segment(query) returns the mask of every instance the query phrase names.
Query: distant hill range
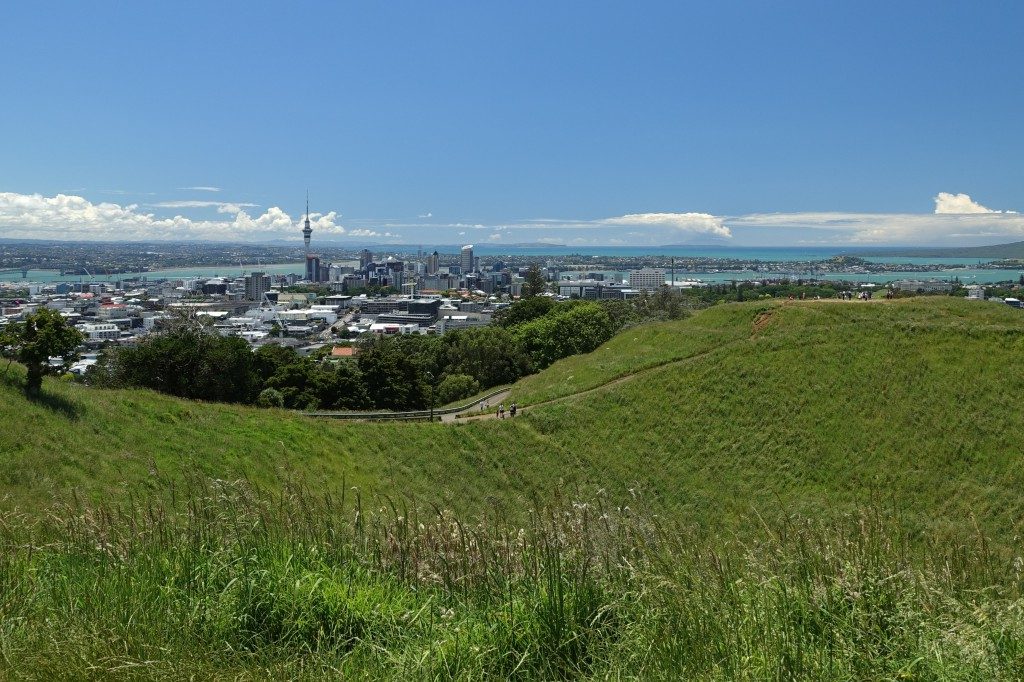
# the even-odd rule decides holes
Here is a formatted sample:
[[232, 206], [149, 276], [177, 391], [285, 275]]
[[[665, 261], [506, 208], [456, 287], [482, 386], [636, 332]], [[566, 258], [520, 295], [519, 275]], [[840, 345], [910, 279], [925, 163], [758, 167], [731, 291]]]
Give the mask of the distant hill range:
[[[1024, 241], [1010, 243], [972, 247], [932, 247], [885, 250], [887, 256], [925, 258], [931, 257], [944, 258], [970, 258], [993, 259], [1024, 259]], [[877, 251], [872, 255], [878, 255]]]

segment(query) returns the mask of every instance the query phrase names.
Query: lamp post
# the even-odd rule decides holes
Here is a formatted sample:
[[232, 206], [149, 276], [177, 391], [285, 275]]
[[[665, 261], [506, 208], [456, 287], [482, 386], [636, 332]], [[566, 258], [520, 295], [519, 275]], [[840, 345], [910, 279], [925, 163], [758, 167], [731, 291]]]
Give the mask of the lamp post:
[[427, 371], [425, 375], [428, 381], [428, 385], [430, 390], [428, 401], [429, 402], [430, 416], [429, 421], [433, 422], [434, 400], [434, 389], [433, 385], [434, 377], [431, 372]]

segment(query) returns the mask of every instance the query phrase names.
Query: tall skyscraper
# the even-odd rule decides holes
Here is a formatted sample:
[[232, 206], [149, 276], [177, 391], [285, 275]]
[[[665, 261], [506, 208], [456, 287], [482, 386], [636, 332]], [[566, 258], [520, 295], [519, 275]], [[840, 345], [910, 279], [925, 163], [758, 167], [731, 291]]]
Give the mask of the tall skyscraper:
[[373, 256], [371, 252], [367, 249], [363, 249], [359, 254], [360, 264], [360, 269], [366, 268], [369, 264], [373, 262]]
[[307, 191], [306, 206], [306, 212], [305, 216], [304, 227], [302, 231], [303, 235], [306, 255], [309, 254], [312, 229], [309, 218], [309, 212], [308, 193]]
[[462, 247], [461, 252], [460, 264], [463, 274], [474, 272], [474, 260], [473, 245], [467, 245]]
[[427, 260], [426, 275], [436, 275], [439, 269], [439, 254], [436, 250], [428, 256]]
[[318, 255], [307, 253], [306, 260], [306, 268], [305, 279], [311, 282], [316, 282], [320, 281], [320, 270], [321, 268], [320, 259]]

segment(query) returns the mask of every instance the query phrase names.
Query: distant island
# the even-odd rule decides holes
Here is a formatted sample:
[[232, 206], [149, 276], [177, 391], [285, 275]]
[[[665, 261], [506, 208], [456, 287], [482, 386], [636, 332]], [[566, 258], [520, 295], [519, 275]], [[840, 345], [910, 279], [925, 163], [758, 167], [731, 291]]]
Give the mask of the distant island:
[[[968, 247], [928, 247], [885, 250], [886, 255], [897, 257], [932, 258], [968, 258], [991, 259], [1024, 259], [1024, 241], [1010, 243], [984, 246]], [[857, 255], [869, 255], [864, 252]], [[875, 251], [874, 256], [879, 252]]]

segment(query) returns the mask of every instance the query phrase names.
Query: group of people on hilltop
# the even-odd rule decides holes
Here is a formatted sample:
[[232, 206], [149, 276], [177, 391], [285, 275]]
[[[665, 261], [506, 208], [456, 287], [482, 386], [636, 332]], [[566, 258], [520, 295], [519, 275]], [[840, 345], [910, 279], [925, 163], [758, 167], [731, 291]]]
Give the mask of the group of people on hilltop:
[[[505, 419], [506, 409], [504, 403], [500, 403], [498, 408], [496, 412], [496, 417], [500, 419]], [[514, 401], [509, 407], [508, 412], [511, 418], [515, 417], [518, 409], [517, 405]]]
[[[856, 299], [866, 301], [872, 299], [872, 291], [865, 290], [856, 294]], [[840, 300], [853, 300], [855, 294], [851, 291], [844, 291], [839, 294]]]

